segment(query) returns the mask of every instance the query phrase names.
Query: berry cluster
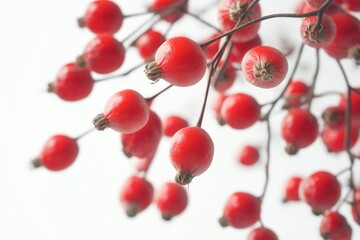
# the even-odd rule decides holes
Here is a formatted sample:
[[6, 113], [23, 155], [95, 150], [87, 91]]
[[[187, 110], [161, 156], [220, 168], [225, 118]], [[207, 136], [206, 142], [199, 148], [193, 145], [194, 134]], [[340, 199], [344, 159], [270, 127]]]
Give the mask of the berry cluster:
[[[284, 145], [284, 151], [289, 155], [295, 155], [320, 139], [330, 154], [342, 153], [349, 158], [349, 167], [336, 174], [320, 169], [306, 177], [292, 176], [285, 185], [283, 202], [301, 201], [307, 204], [315, 215], [321, 215], [322, 219], [319, 231], [323, 239], [352, 240], [352, 228], [340, 211], [343, 204], [350, 204], [353, 220], [360, 225], [360, 188], [354, 182], [354, 165], [360, 158], [353, 148], [359, 140], [360, 122], [360, 88], [351, 85], [343, 66], [342, 59], [350, 59], [360, 66], [360, 21], [351, 13], [360, 11], [360, 0], [300, 0], [294, 13], [262, 15], [260, 0], [217, 0], [218, 24], [214, 25], [190, 11], [188, 0], [153, 0], [146, 12], [126, 15], [116, 3], [108, 0], [97, 0], [90, 3], [82, 17], [78, 19], [78, 24], [96, 35], [87, 43], [82, 53], [77, 58], [61, 67], [54, 81], [48, 84], [48, 91], [55, 94], [64, 101], [77, 101], [88, 97], [97, 82], [128, 75], [142, 67], [145, 75], [153, 85], [160, 81], [168, 82], [168, 86], [156, 94], [147, 98], [134, 89], [121, 89], [110, 97], [101, 113], [94, 115], [93, 122], [94, 128], [75, 138], [62, 134], [54, 135], [47, 140], [37, 158], [31, 162], [37, 168], [42, 166], [51, 171], [58, 171], [68, 168], [76, 159], [79, 152], [78, 140], [94, 130], [102, 131], [108, 128], [118, 132], [125, 157], [138, 159], [135, 173], [126, 180], [121, 190], [120, 201], [128, 217], [133, 217], [146, 209], [154, 200], [164, 220], [169, 220], [183, 212], [187, 207], [189, 191], [181, 185], [196, 184], [194, 178], [200, 176], [211, 166], [215, 151], [214, 136], [205, 129], [202, 124], [210, 92], [217, 95], [213, 105], [213, 113], [219, 125], [235, 130], [247, 129], [259, 122], [265, 123], [267, 136], [265, 143], [265, 182], [263, 191], [259, 196], [239, 190], [224, 200], [224, 208], [219, 220], [220, 225], [241, 229], [253, 227], [248, 235], [247, 240], [279, 240], [277, 229], [270, 229], [262, 222], [262, 208], [268, 186], [272, 127], [269, 120], [280, 102], [285, 115], [281, 123], [281, 135]], [[204, 99], [197, 123], [193, 125], [181, 116], [171, 115], [161, 120], [152, 104], [162, 93], [172, 88], [188, 88], [201, 81], [207, 81]], [[261, 22], [275, 18], [300, 18], [298, 34], [302, 41], [293, 69], [289, 70], [288, 58], [294, 51], [285, 52], [272, 46], [263, 45], [259, 31]], [[146, 175], [155, 157], [163, 137], [170, 137], [169, 160], [177, 172], [174, 181], [167, 182], [155, 192], [154, 188]], [[337, 64], [346, 84], [346, 92], [327, 92], [320, 94], [315, 93], [320, 63], [319, 51], [325, 51]], [[196, 41], [189, 36], [169, 36], [169, 30], [184, 17], [189, 16], [215, 31], [202, 41]], [[263, 104], [250, 94], [233, 88], [234, 84], [242, 76], [253, 88], [270, 89], [278, 88], [281, 83], [285, 86], [273, 101]], [[315, 48], [316, 70], [310, 85], [294, 77], [300, 65], [304, 47]], [[145, 30], [137, 29], [121, 41], [115, 36], [127, 19], [148, 14], [157, 19]], [[239, 152], [237, 163], [250, 167], [263, 158], [260, 146], [247, 143]], [[124, 73], [99, 79], [93, 78], [94, 74], [108, 74], [121, 69], [130, 48], [136, 49], [142, 61]], [[312, 106], [313, 99], [333, 94], [341, 97], [337, 105], [328, 107], [322, 111], [322, 120], [318, 120]], [[158, 22], [166, 22], [169, 27], [168, 31], [162, 32], [155, 27]], [[348, 174], [348, 186], [342, 186], [338, 177], [343, 174]], [[347, 188], [347, 194], [341, 198], [341, 192]], [[259, 222], [261, 226], [254, 227]]]

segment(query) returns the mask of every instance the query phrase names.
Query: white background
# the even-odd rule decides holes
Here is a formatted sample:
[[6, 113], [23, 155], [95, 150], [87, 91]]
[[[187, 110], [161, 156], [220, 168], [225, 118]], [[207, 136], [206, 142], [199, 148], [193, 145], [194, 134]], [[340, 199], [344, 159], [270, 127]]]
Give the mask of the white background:
[[[211, 108], [207, 110], [203, 125], [213, 138], [216, 147], [214, 161], [209, 170], [191, 183], [188, 189], [190, 200], [187, 210], [170, 222], [163, 222], [154, 204], [134, 219], [127, 219], [117, 197], [122, 184], [133, 172], [135, 159], [128, 160], [122, 155], [119, 134], [112, 131], [95, 132], [80, 141], [80, 154], [76, 162], [67, 170], [54, 173], [44, 169], [34, 170], [30, 169], [30, 160], [37, 155], [46, 139], [56, 133], [65, 133], [75, 137], [91, 127], [91, 119], [102, 110], [109, 96], [120, 89], [129, 88], [137, 89], [145, 96], [150, 96], [167, 85], [162, 81], [152, 86], [140, 70], [130, 76], [96, 85], [89, 98], [75, 103], [67, 103], [45, 92], [46, 84], [54, 79], [57, 71], [62, 65], [75, 59], [92, 36], [89, 31], [78, 29], [75, 21], [83, 12], [90, 1], [82, 0], [73, 1], [65, 0], [0, 1], [0, 183], [0, 239], [12, 240], [25, 239], [47, 240], [104, 239], [109, 240], [126, 239], [244, 239], [249, 230], [222, 229], [217, 222], [226, 199], [235, 191], [247, 191], [257, 195], [261, 193], [264, 181], [264, 151], [260, 163], [250, 169], [236, 165], [235, 156], [244, 143], [253, 143], [264, 148], [266, 133], [264, 124], [257, 124], [248, 130], [234, 131], [227, 127], [219, 127], [214, 120]], [[279, 126], [283, 113], [276, 109], [273, 119], [273, 141], [269, 188], [263, 206], [262, 215], [265, 225], [273, 229], [282, 240], [321, 239], [318, 230], [320, 218], [312, 215], [308, 206], [303, 203], [283, 205], [281, 201], [285, 180], [295, 174], [306, 176], [321, 168], [336, 173], [349, 165], [345, 155], [328, 155], [319, 140], [309, 148], [300, 152], [296, 157], [289, 157], [283, 151], [284, 143], [279, 136]], [[205, 80], [191, 88], [172, 89], [155, 101], [153, 108], [162, 117], [175, 113], [184, 116], [193, 124], [197, 122], [205, 87]], [[299, 45], [299, 19], [268, 20], [262, 24], [260, 33], [264, 44], [280, 47], [279, 41], [283, 36]], [[169, 139], [164, 139], [161, 143], [160, 150], [148, 175], [155, 188], [173, 179], [175, 172], [168, 159]], [[343, 81], [335, 63], [322, 52], [321, 56], [322, 64], [317, 92], [344, 89]], [[185, 17], [169, 35], [186, 35], [200, 41], [213, 31]], [[230, 92], [251, 92], [261, 104], [274, 98], [284, 85], [271, 90], [259, 90], [240, 79]], [[297, 77], [310, 83], [314, 69], [314, 50], [307, 48]], [[262, 5], [263, 13], [288, 12], [294, 8], [296, 1], [263, 0]], [[124, 1], [118, 0], [125, 14], [143, 11], [148, 3], [144, 0]], [[125, 20], [123, 27], [117, 36], [121, 40], [136, 26], [147, 18]], [[319, 117], [324, 106], [337, 103], [337, 97], [329, 97], [314, 101], [314, 113]], [[353, 84], [359, 85], [359, 72], [350, 61], [343, 61]], [[127, 55], [126, 62], [119, 72], [137, 64], [140, 59], [132, 49]], [[360, 230], [349, 216], [350, 206], [343, 206], [341, 210], [353, 227], [355, 240], [360, 238]], [[190, 9], [195, 12], [211, 1], [194, 1], [190, 5]], [[216, 14], [213, 10], [204, 16], [216, 24]], [[344, 175], [340, 179], [344, 186], [348, 177]], [[294, 55], [289, 60], [290, 70], [294, 62]], [[215, 94], [211, 91], [209, 106]]]

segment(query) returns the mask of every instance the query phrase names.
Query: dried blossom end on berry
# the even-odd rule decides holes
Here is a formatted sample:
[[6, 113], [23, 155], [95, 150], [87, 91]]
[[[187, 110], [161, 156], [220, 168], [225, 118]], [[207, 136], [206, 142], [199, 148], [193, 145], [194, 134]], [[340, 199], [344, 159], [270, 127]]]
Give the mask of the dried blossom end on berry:
[[186, 185], [190, 183], [192, 181], [193, 177], [190, 172], [182, 171], [184, 170], [179, 170], [176, 175], [175, 178], [176, 183], [180, 184], [181, 185]]
[[139, 208], [137, 204], [127, 203], [129, 204], [126, 204], [125, 208], [125, 212], [128, 217], [132, 218], [136, 216], [139, 212]]
[[34, 168], [38, 168], [42, 167], [42, 164], [39, 158], [36, 158], [31, 161], [31, 166]]
[[105, 118], [104, 114], [98, 114], [93, 120], [94, 127], [99, 131], [103, 131], [104, 130], [108, 127], [109, 123], [109, 120]]
[[243, 15], [247, 9], [248, 8], [248, 4], [246, 3], [242, 3], [239, 1], [237, 1], [232, 4], [229, 10], [229, 15], [231, 20], [235, 22], [237, 22]]
[[270, 63], [262, 61], [259, 62], [255, 64], [253, 69], [254, 75], [256, 78], [264, 82], [272, 80], [274, 72], [274, 68], [273, 67]]
[[86, 68], [87, 66], [87, 64], [83, 56], [81, 55], [77, 57], [75, 63], [76, 61], [77, 66], [80, 68]]
[[296, 155], [298, 153], [299, 149], [296, 145], [292, 144], [287, 144], [285, 148], [285, 151], [290, 155]]
[[218, 219], [220, 226], [224, 228], [229, 226], [229, 224], [225, 217], [224, 216], [220, 218], [219, 217], [219, 221]]
[[161, 216], [164, 221], [170, 221], [171, 220], [173, 216], [166, 214], [162, 214]]
[[349, 57], [356, 63], [354, 64], [360, 65], [360, 44], [357, 45], [353, 47], [349, 50]]
[[308, 26], [304, 33], [304, 38], [309, 41], [313, 43], [318, 44], [322, 41], [325, 35], [325, 33], [324, 28], [322, 24], [318, 24], [314, 23]]
[[85, 22], [83, 17], [81, 17], [77, 19], [77, 24], [79, 28], [85, 28], [86, 26]]
[[157, 66], [156, 62], [151, 62], [145, 66], [145, 70], [144, 71], [146, 75], [149, 79], [153, 81], [157, 81], [161, 76], [162, 75], [162, 71], [160, 67], [158, 66]]
[[55, 87], [53, 82], [49, 83], [48, 82], [47, 88], [47, 92], [50, 93], [55, 93]]

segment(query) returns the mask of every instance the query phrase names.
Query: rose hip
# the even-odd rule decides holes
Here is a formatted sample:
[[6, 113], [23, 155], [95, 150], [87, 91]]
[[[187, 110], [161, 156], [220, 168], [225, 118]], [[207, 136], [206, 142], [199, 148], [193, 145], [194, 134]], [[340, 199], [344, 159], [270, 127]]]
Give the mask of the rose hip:
[[276, 234], [270, 229], [263, 227], [260, 227], [253, 229], [248, 235], [246, 239], [247, 240], [278, 240], [278, 238]]
[[189, 126], [188, 122], [183, 118], [179, 116], [173, 115], [169, 115], [164, 121], [164, 135], [168, 137], [172, 137], [175, 133], [181, 129]]
[[253, 146], [249, 145], [245, 145], [241, 150], [240, 155], [238, 159], [240, 164], [247, 166], [250, 166], [255, 164], [259, 159], [259, 152], [257, 148]]
[[352, 230], [351, 226], [347, 222], [346, 218], [339, 213], [334, 211], [327, 211], [324, 215], [320, 225], [320, 232], [321, 236], [325, 239], [351, 240], [352, 234]]
[[300, 177], [294, 176], [296, 177], [292, 177], [287, 181], [285, 189], [285, 195], [283, 201], [283, 202], [294, 201], [298, 201], [300, 200], [299, 193], [299, 188], [302, 181], [302, 178]]
[[156, 52], [163, 42], [167, 41], [166, 40], [162, 33], [159, 32], [152, 29], [151, 29], [145, 33], [138, 38], [135, 43], [135, 45], [137, 49], [140, 56], [147, 62], [149, 62], [153, 60]]
[[308, 94], [309, 88], [304, 82], [294, 80], [296, 81], [292, 81], [286, 90], [284, 94], [285, 103], [284, 106], [285, 109], [292, 108], [300, 107], [305, 101]]

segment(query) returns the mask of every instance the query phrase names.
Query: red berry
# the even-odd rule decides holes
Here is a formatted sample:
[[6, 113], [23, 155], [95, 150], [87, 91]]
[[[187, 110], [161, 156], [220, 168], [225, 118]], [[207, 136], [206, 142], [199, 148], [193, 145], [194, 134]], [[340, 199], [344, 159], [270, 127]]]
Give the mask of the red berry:
[[[322, 6], [327, 0], [305, 0], [306, 4], [309, 4], [307, 5], [316, 9]], [[332, 2], [335, 2], [339, 4], [343, 2], [345, 0], [335, 0]]]
[[314, 214], [320, 214], [327, 210], [331, 208], [336, 204], [340, 197], [341, 193], [341, 188], [336, 176], [328, 172], [324, 171], [317, 171], [302, 181], [300, 188], [300, 196], [309, 204], [312, 209]]
[[106, 0], [99, 0], [91, 2], [87, 8], [85, 13], [83, 17], [79, 19], [79, 27], [88, 27], [93, 33], [98, 34], [102, 34], [107, 33], [112, 34], [118, 31], [122, 25], [124, 17], [119, 7], [114, 2]]
[[246, 166], [250, 166], [255, 164], [259, 159], [259, 154], [258, 149], [252, 146], [248, 145], [246, 146], [244, 146], [241, 150], [239, 158], [239, 163]]
[[357, 188], [354, 193], [352, 208], [351, 210], [352, 212], [353, 219], [354, 219], [356, 223], [360, 225], [360, 188]]
[[104, 111], [102, 114], [98, 114], [94, 119], [93, 122], [96, 129], [101, 131], [108, 127], [116, 131], [124, 133], [133, 133], [139, 130], [144, 127], [147, 122], [149, 118], [149, 108], [147, 103], [145, 99], [137, 92], [133, 90], [128, 89], [116, 93], [112, 96], [110, 98], [107, 103]]
[[[219, 50], [220, 40], [218, 40], [210, 44], [203, 48], [203, 50], [207, 59], [211, 60], [215, 55], [218, 51]], [[221, 33], [217, 33], [213, 34], [209, 37], [202, 42], [207, 42], [207, 41], [219, 36], [220, 34]]]
[[122, 43], [118, 41], [111, 35], [103, 34], [105, 35], [98, 35], [87, 44], [83, 53], [82, 56], [77, 59], [77, 64], [82, 67], [87, 66], [89, 67], [89, 69], [97, 73], [103, 74], [110, 73], [116, 70], [121, 67], [124, 61], [125, 57], [125, 51], [124, 47]]
[[343, 0], [343, 4], [342, 5], [346, 10], [350, 11], [359, 12], [360, 10], [360, 1], [356, 0]]
[[66, 101], [75, 101], [80, 100], [86, 97], [91, 93], [94, 83], [94, 81], [90, 73], [89, 69], [85, 68], [80, 68], [74, 63], [68, 63], [61, 68], [58, 72], [55, 81], [48, 85], [48, 92], [53, 92], [59, 96], [62, 99]]
[[181, 129], [189, 126], [188, 122], [183, 118], [179, 116], [173, 115], [171, 115], [167, 117], [166, 118], [164, 121], [164, 132], [165, 136], [170, 137], [172, 137], [175, 133]]
[[292, 201], [298, 201], [300, 200], [299, 193], [299, 187], [301, 183], [302, 179], [301, 177], [295, 177], [292, 177], [287, 181], [285, 189], [285, 196], [283, 201], [285, 202]]
[[318, 124], [316, 119], [309, 111], [302, 109], [297, 108], [293, 109], [290, 109], [284, 119], [283, 119], [281, 131], [283, 139], [287, 142], [286, 152], [291, 155], [298, 153], [297, 152], [300, 148], [304, 148], [312, 144], [316, 139], [318, 135]]
[[135, 45], [137, 49], [140, 56], [147, 62], [152, 61], [154, 58], [155, 54], [157, 50], [160, 46], [166, 40], [164, 36], [159, 32], [151, 29], [139, 37], [136, 41]]
[[[218, 8], [218, 15], [221, 26], [224, 31], [228, 31], [233, 29], [242, 15], [244, 14], [250, 4], [251, 4], [252, 0], [220, 0]], [[234, 33], [232, 39], [237, 42], [245, 42], [255, 38], [258, 32], [260, 27], [260, 23], [255, 23]], [[254, 7], [250, 10], [246, 16], [241, 22], [243, 24], [260, 17], [261, 13], [260, 5], [257, 2]]]
[[260, 107], [256, 100], [252, 96], [242, 93], [238, 93], [227, 96], [222, 105], [221, 110], [221, 116], [223, 121], [231, 127], [235, 129], [243, 129], [247, 128], [251, 126], [259, 120], [260, 116]]
[[225, 123], [221, 116], [221, 109], [222, 105], [225, 100], [227, 96], [225, 94], [221, 93], [216, 97], [216, 98], [213, 105], [213, 108], [215, 112], [215, 115], [216, 119], [221, 126], [225, 124]]
[[183, 37], [174, 37], [164, 42], [157, 50], [155, 56], [155, 61], [146, 65], [145, 72], [148, 78], [155, 81], [161, 78], [174, 85], [184, 87], [193, 85], [200, 81], [204, 75], [206, 70], [206, 59], [202, 50], [198, 44], [189, 38]]
[[314, 48], [322, 48], [328, 46], [334, 40], [336, 32], [336, 26], [332, 18], [325, 14], [322, 17], [321, 22], [317, 25], [318, 16], [313, 16], [307, 17], [303, 19], [300, 29], [300, 33], [302, 38], [307, 45]]
[[329, 211], [325, 213], [320, 226], [320, 232], [321, 236], [325, 239], [338, 240], [351, 240], [352, 233], [352, 229], [348, 223], [345, 217], [340, 214], [340, 213], [332, 211]]
[[[346, 132], [345, 127], [338, 128], [334, 128], [327, 126], [325, 126], [321, 133], [321, 138], [327, 148], [329, 152], [333, 152], [335, 153], [340, 152], [345, 150], [345, 146]], [[354, 146], [359, 136], [359, 127], [358, 127], [353, 124], [352, 123], [350, 134], [350, 147]]]
[[224, 68], [223, 67], [224, 62], [222, 61], [221, 61], [218, 66], [214, 73], [214, 75], [211, 80], [212, 85], [216, 91], [220, 92], [224, 92], [230, 88], [234, 83], [237, 76], [236, 69], [229, 63], [228, 62]]
[[214, 153], [214, 146], [213, 142], [211, 138], [206, 131], [199, 127], [188, 127], [180, 130], [173, 136], [172, 141], [170, 147], [170, 159], [172, 164], [175, 168], [177, 170], [177, 174], [175, 179], [178, 184], [184, 185], [189, 184], [192, 180], [192, 178], [201, 174], [206, 171], [209, 167], [212, 161]]
[[286, 90], [284, 94], [285, 102], [284, 108], [288, 108], [299, 107], [304, 103], [308, 94], [309, 88], [304, 82], [300, 81], [292, 81]]
[[32, 162], [33, 166], [36, 167], [44, 166], [46, 168], [53, 171], [57, 171], [62, 170], [70, 166], [75, 160], [78, 155], [79, 149], [76, 139], [71, 138], [67, 136], [58, 134], [60, 135], [55, 135], [48, 139], [45, 143], [43, 147], [39, 157]]
[[247, 52], [253, 48], [254, 48], [261, 45], [262, 43], [261, 39], [258, 34], [257, 36], [256, 36], [252, 39], [248, 41], [244, 42], [234, 42], [234, 44], [231, 52], [229, 58], [229, 62], [236, 64], [241, 64], [243, 58]]
[[[350, 94], [351, 108], [351, 118], [355, 120], [354, 121], [360, 124], [360, 95], [359, 95], [355, 92], [352, 91]], [[347, 93], [343, 94], [339, 104], [339, 107], [346, 109], [347, 107]], [[360, 91], [360, 86], [359, 88], [355, 88], [359, 91]]]
[[330, 45], [324, 48], [327, 53], [331, 56], [336, 59], [351, 58], [358, 62], [360, 61], [360, 23], [358, 19], [347, 13], [340, 12], [330, 15], [334, 22], [337, 30], [334, 39]]
[[179, 0], [154, 0], [150, 7], [151, 11], [160, 11], [159, 16], [164, 20], [170, 23], [172, 23], [176, 21], [182, 17], [186, 11], [188, 7], [187, 1]]
[[153, 199], [153, 187], [150, 182], [143, 178], [136, 176], [132, 176], [126, 180], [122, 187], [120, 195], [120, 200], [123, 206], [128, 217], [134, 217], [140, 212], [144, 210], [149, 206]]
[[276, 234], [271, 230], [267, 228], [263, 227], [260, 227], [253, 229], [248, 235], [246, 239], [247, 240], [278, 240], [278, 238]]
[[126, 134], [121, 134], [121, 140], [123, 147], [123, 151], [127, 157], [135, 156], [139, 158], [143, 158], [154, 155], [155, 152], [159, 144], [162, 134], [162, 126], [161, 121], [156, 112], [150, 111], [148, 120], [144, 127], [137, 131], [132, 133]]
[[260, 199], [248, 193], [242, 192], [236, 192], [230, 196], [225, 205], [222, 218], [221, 217], [219, 221], [221, 225], [225, 227], [229, 225], [235, 228], [245, 228], [249, 227], [259, 221], [260, 217]]
[[156, 204], [161, 213], [163, 219], [166, 220], [170, 220], [171, 218], [180, 214], [184, 211], [186, 207], [188, 202], [188, 198], [186, 190], [181, 186], [177, 184], [172, 182], [168, 182], [161, 187], [157, 193]]
[[345, 113], [345, 109], [342, 107], [336, 106], [334, 107], [329, 107], [325, 109], [322, 115], [322, 117], [326, 126], [328, 126], [332, 128], [341, 128], [345, 126], [345, 120], [346, 118]]
[[258, 46], [248, 51], [245, 55], [242, 61], [242, 69], [246, 80], [252, 84], [258, 87], [265, 88], [272, 88], [276, 86], [281, 83], [284, 79], [287, 73], [288, 68], [288, 64], [285, 56], [278, 50], [272, 47], [266, 46]]

